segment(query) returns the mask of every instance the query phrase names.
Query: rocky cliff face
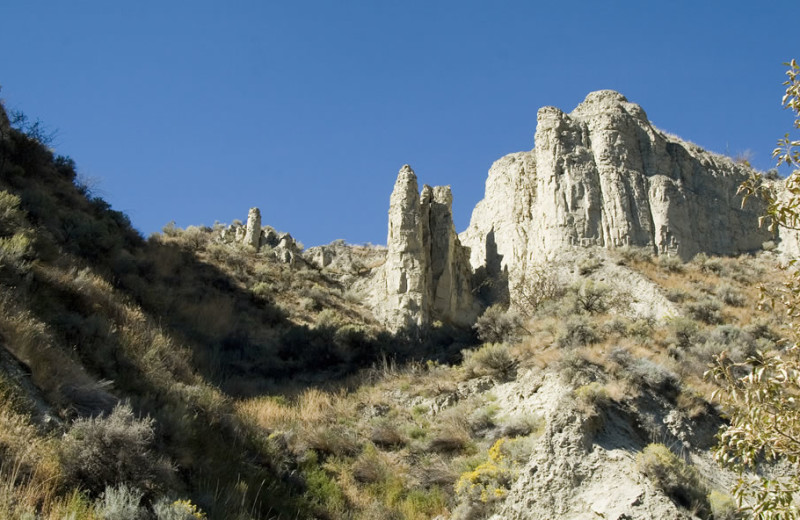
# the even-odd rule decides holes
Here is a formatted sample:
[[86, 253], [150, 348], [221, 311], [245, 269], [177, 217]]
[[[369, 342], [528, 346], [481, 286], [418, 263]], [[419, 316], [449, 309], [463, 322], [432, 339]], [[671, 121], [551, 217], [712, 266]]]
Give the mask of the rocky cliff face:
[[472, 323], [476, 315], [471, 290], [471, 272], [468, 261], [468, 251], [460, 244], [452, 219], [452, 195], [449, 187], [424, 187], [420, 196], [416, 174], [406, 164], [399, 172], [390, 200], [387, 252], [379, 289], [375, 299], [377, 312], [388, 327], [395, 330], [407, 327], [421, 327], [429, 324], [434, 320], [464, 324]]
[[629, 245], [645, 247], [660, 254], [677, 255], [686, 260], [701, 252], [718, 255], [731, 255], [758, 249], [771, 234], [758, 228], [759, 204], [749, 204], [743, 210], [735, 189], [750, 171], [727, 158], [707, 152], [692, 144], [661, 132], [651, 124], [642, 108], [613, 91], [592, 92], [570, 115], [552, 106], [539, 109], [534, 150], [507, 155], [496, 162], [490, 170], [484, 199], [475, 207], [469, 227], [459, 238], [471, 249], [471, 266], [508, 270], [512, 276], [521, 276], [529, 266], [552, 260], [559, 252], [571, 247], [596, 246], [611, 248]]

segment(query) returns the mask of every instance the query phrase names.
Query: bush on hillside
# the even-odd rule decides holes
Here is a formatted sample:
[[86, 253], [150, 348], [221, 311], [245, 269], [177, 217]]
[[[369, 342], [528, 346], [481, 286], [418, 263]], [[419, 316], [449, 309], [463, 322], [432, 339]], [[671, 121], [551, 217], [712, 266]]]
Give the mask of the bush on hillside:
[[464, 358], [463, 365], [468, 377], [475, 377], [485, 375], [500, 376], [498, 377], [505, 378], [511, 375], [516, 364], [514, 358], [511, 356], [508, 345], [504, 343], [489, 343], [476, 350], [463, 350], [462, 354]]
[[73, 485], [82, 487], [98, 496], [109, 485], [127, 485], [145, 490], [155, 490], [171, 476], [171, 466], [152, 451], [154, 438], [153, 418], [136, 419], [129, 404], [122, 404], [116, 406], [110, 415], [76, 420], [64, 437], [61, 448], [60, 459], [67, 480]]
[[637, 469], [680, 506], [700, 512], [708, 512], [708, 505], [706, 497], [706, 488], [695, 468], [689, 465], [674, 454], [664, 444], [649, 444], [636, 458]]
[[708, 324], [717, 324], [722, 323], [723, 319], [721, 311], [721, 304], [715, 299], [707, 296], [699, 299], [697, 301], [688, 303], [685, 307], [687, 313], [693, 318]]
[[523, 325], [521, 317], [511, 310], [506, 310], [500, 305], [492, 305], [479, 317], [473, 327], [476, 331], [478, 336], [483, 342], [490, 343], [497, 343], [508, 342], [513, 343], [519, 341], [521, 332], [523, 331]]
[[592, 322], [585, 317], [580, 315], [575, 315], [568, 318], [564, 324], [557, 340], [560, 347], [575, 347], [598, 343], [602, 338], [600, 333]]

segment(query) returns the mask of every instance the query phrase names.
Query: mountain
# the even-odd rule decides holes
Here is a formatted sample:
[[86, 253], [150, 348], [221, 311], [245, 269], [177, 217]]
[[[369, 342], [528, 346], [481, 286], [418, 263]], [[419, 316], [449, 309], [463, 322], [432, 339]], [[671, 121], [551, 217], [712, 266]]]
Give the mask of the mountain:
[[452, 218], [452, 194], [448, 186], [421, 186], [411, 166], [402, 166], [388, 202], [387, 247], [336, 243], [304, 250], [290, 235], [263, 224], [257, 207], [249, 210], [246, 222], [181, 229], [169, 224], [148, 239], [137, 234], [127, 218], [80, 183], [73, 160], [53, 154], [35, 133], [13, 126], [0, 109], [0, 517], [61, 519], [284, 518], [504, 518], [735, 518], [728, 490], [735, 474], [716, 465], [710, 453], [725, 416], [710, 398], [715, 385], [702, 377], [707, 365], [724, 349], [735, 361], [759, 351], [780, 351], [785, 331], [780, 314], [756, 307], [760, 285], [774, 297], [788, 274], [780, 267], [798, 240], [758, 229], [759, 205], [742, 206], [735, 189], [750, 169], [653, 128], [642, 109], [614, 91], [593, 92], [569, 115], [549, 106], [539, 111], [534, 150], [508, 155], [494, 164], [468, 229], [457, 235]]

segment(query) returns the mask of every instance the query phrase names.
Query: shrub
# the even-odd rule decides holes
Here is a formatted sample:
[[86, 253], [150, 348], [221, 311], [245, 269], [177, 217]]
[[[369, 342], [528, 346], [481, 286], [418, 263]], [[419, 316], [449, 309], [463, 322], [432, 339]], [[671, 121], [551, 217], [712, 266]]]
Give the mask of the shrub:
[[652, 262], [652, 249], [630, 246], [625, 246], [618, 249], [617, 250], [621, 258], [619, 264], [623, 265], [638, 262]]
[[721, 306], [718, 301], [710, 297], [703, 297], [697, 301], [686, 304], [685, 308], [688, 314], [693, 318], [708, 324], [718, 324], [722, 322]]
[[747, 301], [741, 293], [728, 284], [721, 284], [717, 289], [716, 294], [725, 304], [736, 307], [743, 307]]
[[595, 314], [603, 313], [609, 309], [613, 302], [613, 296], [611, 287], [604, 283], [594, 281], [590, 279], [584, 281], [579, 284], [572, 287], [572, 295], [568, 302], [572, 312]]
[[441, 453], [452, 453], [461, 451], [470, 443], [470, 438], [465, 429], [458, 425], [450, 424], [446, 424], [438, 428], [434, 436], [428, 444], [428, 450]]
[[342, 425], [337, 425], [325, 426], [323, 425], [312, 428], [305, 433], [305, 440], [308, 447], [323, 455], [338, 456], [351, 456], [357, 453], [360, 447], [356, 435]]
[[462, 353], [464, 359], [463, 366], [468, 377], [476, 377], [484, 375], [491, 375], [503, 378], [509, 377], [512, 373], [515, 366], [515, 360], [510, 354], [508, 345], [504, 343], [489, 343], [476, 350], [464, 350]]
[[676, 256], [660, 255], [658, 259], [658, 263], [659, 267], [671, 273], [679, 273], [683, 272], [684, 268], [683, 262], [680, 258]]
[[21, 201], [20, 197], [4, 190], [0, 190], [0, 236], [8, 236], [14, 234], [19, 228], [23, 226], [25, 218], [25, 214], [20, 208]]
[[636, 465], [638, 470], [649, 479], [668, 496], [684, 508], [691, 508], [700, 511], [708, 511], [705, 487], [696, 469], [686, 463], [675, 455], [664, 444], [650, 444], [636, 457]]
[[670, 400], [674, 400], [678, 395], [680, 391], [680, 379], [675, 373], [663, 366], [645, 358], [641, 358], [634, 361], [627, 366], [627, 376], [634, 382], [649, 388]]
[[514, 288], [518, 305], [522, 312], [528, 316], [532, 314], [546, 301], [553, 300], [562, 294], [564, 289], [562, 284], [555, 274], [553, 269], [543, 266], [539, 266], [534, 268], [529, 268], [519, 281]]
[[578, 315], [568, 318], [564, 325], [562, 330], [558, 336], [558, 345], [562, 347], [571, 347], [584, 346], [598, 342], [602, 339], [594, 324], [583, 316]]
[[708, 496], [708, 501], [714, 520], [737, 520], [743, 517], [738, 511], [735, 501], [730, 495], [714, 490]]
[[154, 439], [153, 418], [136, 419], [129, 404], [122, 404], [116, 406], [110, 415], [76, 420], [64, 437], [61, 448], [60, 458], [65, 475], [72, 484], [83, 487], [93, 493], [99, 494], [110, 484], [124, 484], [146, 490], [155, 488], [168, 477], [171, 469], [165, 461], [159, 458], [150, 450]]
[[668, 300], [674, 303], [678, 303], [682, 302], [686, 299], [687, 295], [686, 291], [682, 289], [676, 288], [668, 289], [665, 295]]
[[533, 434], [537, 436], [542, 434], [546, 425], [544, 418], [539, 415], [524, 415], [522, 416], [515, 416], [505, 419], [500, 426], [498, 433], [498, 437], [506, 437], [510, 438], [523, 437]]
[[611, 400], [608, 391], [604, 385], [598, 382], [593, 382], [579, 387], [572, 392], [579, 403], [587, 407], [603, 407], [609, 404]]
[[153, 504], [153, 509], [156, 520], [202, 520], [206, 518], [205, 513], [195, 505], [188, 500], [179, 500], [173, 501], [163, 497]]
[[699, 253], [694, 257], [693, 262], [697, 265], [701, 272], [714, 274], [718, 275], [722, 274], [724, 270], [724, 266], [720, 258], [709, 258], [705, 253]]
[[699, 328], [695, 320], [683, 317], [677, 317], [670, 320], [668, 325], [670, 332], [669, 341], [682, 349], [689, 349], [697, 339], [699, 332]]
[[480, 464], [471, 471], [466, 472], [459, 477], [455, 487], [457, 495], [464, 500], [486, 503], [492, 502], [505, 496], [510, 486], [513, 475], [510, 467], [508, 454], [504, 452], [504, 445], [507, 439], [501, 438], [488, 450], [488, 460]]
[[402, 447], [407, 443], [405, 436], [399, 431], [396, 424], [387, 420], [385, 420], [374, 426], [371, 432], [370, 437], [371, 442], [380, 447], [386, 449], [394, 449]]
[[693, 349], [693, 353], [700, 359], [707, 362], [711, 361], [724, 350], [728, 353], [728, 357], [735, 362], [742, 362], [752, 355], [756, 353], [756, 343], [753, 337], [748, 333], [732, 325], [720, 325], [709, 336], [705, 343], [698, 345]]
[[592, 273], [598, 269], [602, 266], [602, 261], [594, 256], [591, 256], [581, 261], [578, 265], [578, 271], [580, 275], [585, 276]]
[[519, 341], [521, 331], [523, 330], [521, 317], [512, 311], [508, 310], [504, 310], [502, 306], [496, 304], [489, 307], [477, 320], [473, 327], [476, 331], [478, 336], [483, 342], [492, 343], [510, 342], [513, 343]]
[[126, 486], [124, 483], [117, 487], [107, 486], [101, 497], [98, 505], [96, 509], [99, 517], [104, 520], [140, 520], [147, 518], [145, 510], [140, 504], [143, 496], [143, 492]]
[[364, 483], [374, 483], [383, 481], [387, 479], [391, 473], [390, 469], [383, 458], [374, 445], [368, 444], [360, 455], [353, 464], [351, 468], [353, 477], [359, 482]]

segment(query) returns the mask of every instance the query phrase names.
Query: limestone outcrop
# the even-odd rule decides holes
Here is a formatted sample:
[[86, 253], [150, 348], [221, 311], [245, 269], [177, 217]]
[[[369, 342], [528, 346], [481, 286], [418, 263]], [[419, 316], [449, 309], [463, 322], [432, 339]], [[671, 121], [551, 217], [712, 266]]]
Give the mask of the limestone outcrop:
[[468, 260], [468, 252], [461, 244], [455, 230], [452, 217], [452, 194], [449, 187], [436, 187], [424, 186], [421, 195], [414, 171], [407, 164], [400, 169], [390, 200], [386, 260], [383, 266], [383, 274], [375, 300], [377, 313], [388, 327], [394, 330], [410, 327], [423, 327], [435, 320], [466, 325], [474, 320], [476, 312], [471, 290], [471, 271]]
[[301, 248], [289, 233], [279, 233], [269, 226], [261, 226], [261, 214], [259, 208], [255, 207], [249, 210], [247, 221], [244, 225], [238, 220], [229, 226], [221, 230], [218, 239], [224, 243], [237, 243], [252, 247], [257, 252], [261, 252], [264, 248], [273, 257], [282, 263], [293, 264], [302, 257]]
[[261, 214], [259, 208], [255, 207], [249, 210], [248, 216], [246, 224], [246, 229], [244, 238], [244, 242], [257, 250], [260, 248], [262, 235], [261, 220]]
[[591, 93], [570, 115], [552, 106], [539, 109], [534, 150], [506, 155], [493, 164], [489, 172], [484, 199], [474, 209], [469, 227], [459, 238], [471, 251], [470, 261], [474, 269], [507, 272], [512, 279], [522, 277], [529, 266], [550, 261], [559, 253], [572, 247], [600, 246], [606, 248], [636, 246], [648, 248], [655, 253], [673, 255], [688, 259], [700, 252], [717, 255], [731, 255], [757, 250], [772, 235], [757, 225], [762, 209], [756, 202], [743, 208], [735, 190], [750, 172], [748, 168], [656, 129], [648, 120], [644, 110], [617, 92], [605, 90]]

